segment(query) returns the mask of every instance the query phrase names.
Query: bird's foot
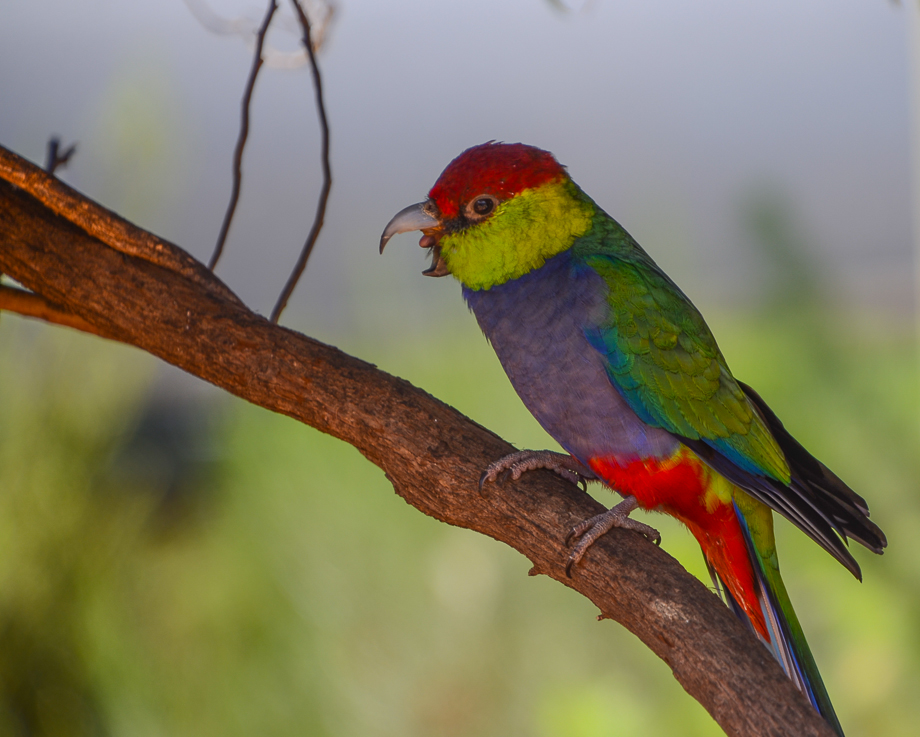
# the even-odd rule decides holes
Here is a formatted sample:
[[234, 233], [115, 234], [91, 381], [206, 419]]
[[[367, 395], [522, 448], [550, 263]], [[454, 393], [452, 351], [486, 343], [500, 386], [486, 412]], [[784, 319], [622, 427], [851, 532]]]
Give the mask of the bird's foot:
[[632, 530], [644, 535], [647, 539], [656, 545], [660, 544], [661, 536], [657, 530], [649, 525], [629, 518], [629, 514], [638, 507], [638, 500], [633, 496], [627, 496], [623, 501], [606, 512], [588, 519], [582, 522], [572, 529], [566, 540], [567, 545], [577, 539], [577, 544], [573, 547], [566, 564], [566, 575], [571, 577], [571, 570], [583, 557], [589, 548], [595, 541], [615, 527]]
[[569, 455], [546, 450], [540, 451], [524, 450], [510, 454], [491, 464], [487, 467], [480, 478], [479, 487], [481, 491], [486, 483], [493, 483], [497, 481], [502, 485], [509, 477], [517, 481], [525, 472], [537, 469], [546, 469], [551, 470], [576, 485], [586, 488], [587, 481], [597, 479], [593, 472]]

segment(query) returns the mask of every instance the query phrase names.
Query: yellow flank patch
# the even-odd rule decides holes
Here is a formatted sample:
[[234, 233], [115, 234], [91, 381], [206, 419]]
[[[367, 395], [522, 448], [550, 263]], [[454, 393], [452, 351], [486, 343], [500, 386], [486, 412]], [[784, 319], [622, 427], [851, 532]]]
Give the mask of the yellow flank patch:
[[745, 519], [752, 536], [754, 545], [762, 559], [777, 569], [772, 510], [765, 504], [754, 498], [707, 465], [691, 450], [682, 445], [679, 450], [668, 460], [668, 464], [676, 465], [688, 461], [698, 466], [698, 470], [704, 480], [705, 494], [701, 501], [708, 513], [713, 514], [721, 506], [734, 502]]
[[590, 228], [595, 209], [591, 202], [578, 196], [580, 192], [571, 180], [562, 180], [526, 190], [499, 205], [494, 214], [486, 220], [445, 236], [441, 240], [441, 254], [450, 271], [461, 283], [474, 290], [487, 289], [519, 277], [543, 265], [547, 259], [567, 249]]
[[[700, 501], [708, 513], [712, 514], [721, 506], [731, 504], [737, 493], [742, 491], [720, 474], [704, 463], [696, 453], [684, 445], [680, 445], [676, 452], [669, 457], [659, 462], [658, 470], [666, 472], [680, 465], [689, 464], [693, 466], [700, 479], [705, 492]], [[756, 500], [750, 499], [756, 504]]]
[[733, 493], [738, 489], [734, 485], [722, 476], [703, 464], [709, 481], [703, 502], [708, 512], [713, 513], [719, 506], [732, 503]]
[[769, 564], [778, 571], [778, 561], [776, 555], [772, 510], [765, 504], [754, 498], [739, 488], [734, 487], [734, 498], [739, 510], [745, 518], [755, 546], [764, 562]]

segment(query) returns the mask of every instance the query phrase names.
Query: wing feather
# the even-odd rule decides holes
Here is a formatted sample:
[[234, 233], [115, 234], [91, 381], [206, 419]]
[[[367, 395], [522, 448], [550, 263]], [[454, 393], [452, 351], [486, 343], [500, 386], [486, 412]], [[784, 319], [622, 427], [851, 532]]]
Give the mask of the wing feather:
[[848, 537], [879, 553], [888, 544], [882, 531], [869, 520], [866, 502], [803, 448], [788, 432], [763, 400], [749, 387], [734, 379], [709, 329], [696, 307], [615, 222], [609, 219], [604, 236], [576, 250], [583, 264], [601, 275], [609, 289], [607, 307], [585, 331], [589, 343], [605, 357], [608, 377], [636, 414], [646, 423], [670, 431], [725, 477], [793, 522], [859, 577], [859, 567], [845, 545]]
[[595, 253], [585, 257], [585, 263], [603, 277], [608, 287], [609, 311], [586, 331], [591, 342], [607, 359], [611, 380], [633, 409], [648, 423], [678, 435], [706, 443], [746, 470], [788, 484], [789, 468], [779, 445], [731, 374], [711, 332], [698, 311], [675, 285], [648, 259], [627, 260], [603, 253]]

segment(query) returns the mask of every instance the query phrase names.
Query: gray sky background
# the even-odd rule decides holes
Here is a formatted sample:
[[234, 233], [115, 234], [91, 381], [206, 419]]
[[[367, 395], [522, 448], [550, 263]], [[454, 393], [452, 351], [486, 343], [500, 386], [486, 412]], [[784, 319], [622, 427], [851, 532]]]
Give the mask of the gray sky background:
[[[553, 151], [583, 188], [627, 227], [702, 308], [735, 303], [756, 292], [758, 263], [738, 216], [741, 207], [754, 193], [770, 187], [788, 197], [842, 304], [910, 309], [913, 284], [910, 234], [906, 18], [904, 8], [884, 0], [781, 0], [759, 4], [719, 0], [650, 3], [644, 0], [592, 0], [582, 12], [562, 13], [540, 0], [437, 2], [418, 0], [343, 0], [320, 58], [327, 92], [335, 180], [326, 228], [285, 321], [319, 336], [353, 328], [373, 333], [412, 313], [421, 325], [466, 312], [454, 287], [419, 276], [426, 259], [408, 236], [394, 241], [383, 259], [375, 254], [379, 232], [395, 211], [422, 198], [445, 165], [464, 148], [491, 139], [528, 142]], [[239, 101], [252, 58], [240, 39], [209, 34], [180, 0], [125, 3], [117, 0], [3, 0], [0, 10], [0, 143], [38, 162], [52, 133], [79, 144], [77, 158], [60, 176], [87, 194], [206, 260], [213, 246], [230, 190], [230, 162], [238, 125]], [[240, 209], [218, 272], [251, 306], [267, 315], [310, 226], [320, 182], [318, 130], [309, 73], [301, 70], [265, 69], [257, 87]], [[262, 17], [263, 2], [207, 0], [224, 16]], [[278, 30], [269, 41], [293, 49], [297, 39]]]

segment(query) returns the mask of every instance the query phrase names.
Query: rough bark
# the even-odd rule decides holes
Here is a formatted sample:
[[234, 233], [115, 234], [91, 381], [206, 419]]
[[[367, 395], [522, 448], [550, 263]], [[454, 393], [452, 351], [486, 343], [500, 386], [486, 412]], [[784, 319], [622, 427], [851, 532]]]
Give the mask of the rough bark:
[[[0, 148], [0, 272], [9, 274], [38, 296], [22, 312], [55, 321], [55, 315], [76, 316], [68, 324], [79, 329], [84, 322], [100, 335], [140, 348], [252, 403], [289, 416], [349, 443], [385, 472], [397, 493], [419, 510], [444, 522], [478, 531], [509, 545], [533, 561], [533, 574], [546, 574], [590, 599], [605, 617], [618, 620], [670, 666], [676, 678], [713, 716], [730, 736], [833, 736], [830, 729], [786, 677], [767, 651], [730, 613], [711, 592], [667, 554], [633, 532], [614, 530], [594, 545], [569, 579], [565, 574], [565, 537], [574, 524], [601, 511], [599, 504], [567, 482], [548, 472], [532, 472], [517, 482], [479, 492], [477, 482], [484, 466], [513, 449], [508, 443], [416, 387], [365, 362], [256, 315], [202, 265], [179, 248], [133, 226], [7, 150]], [[0, 291], [0, 309], [17, 310], [16, 299]]]

